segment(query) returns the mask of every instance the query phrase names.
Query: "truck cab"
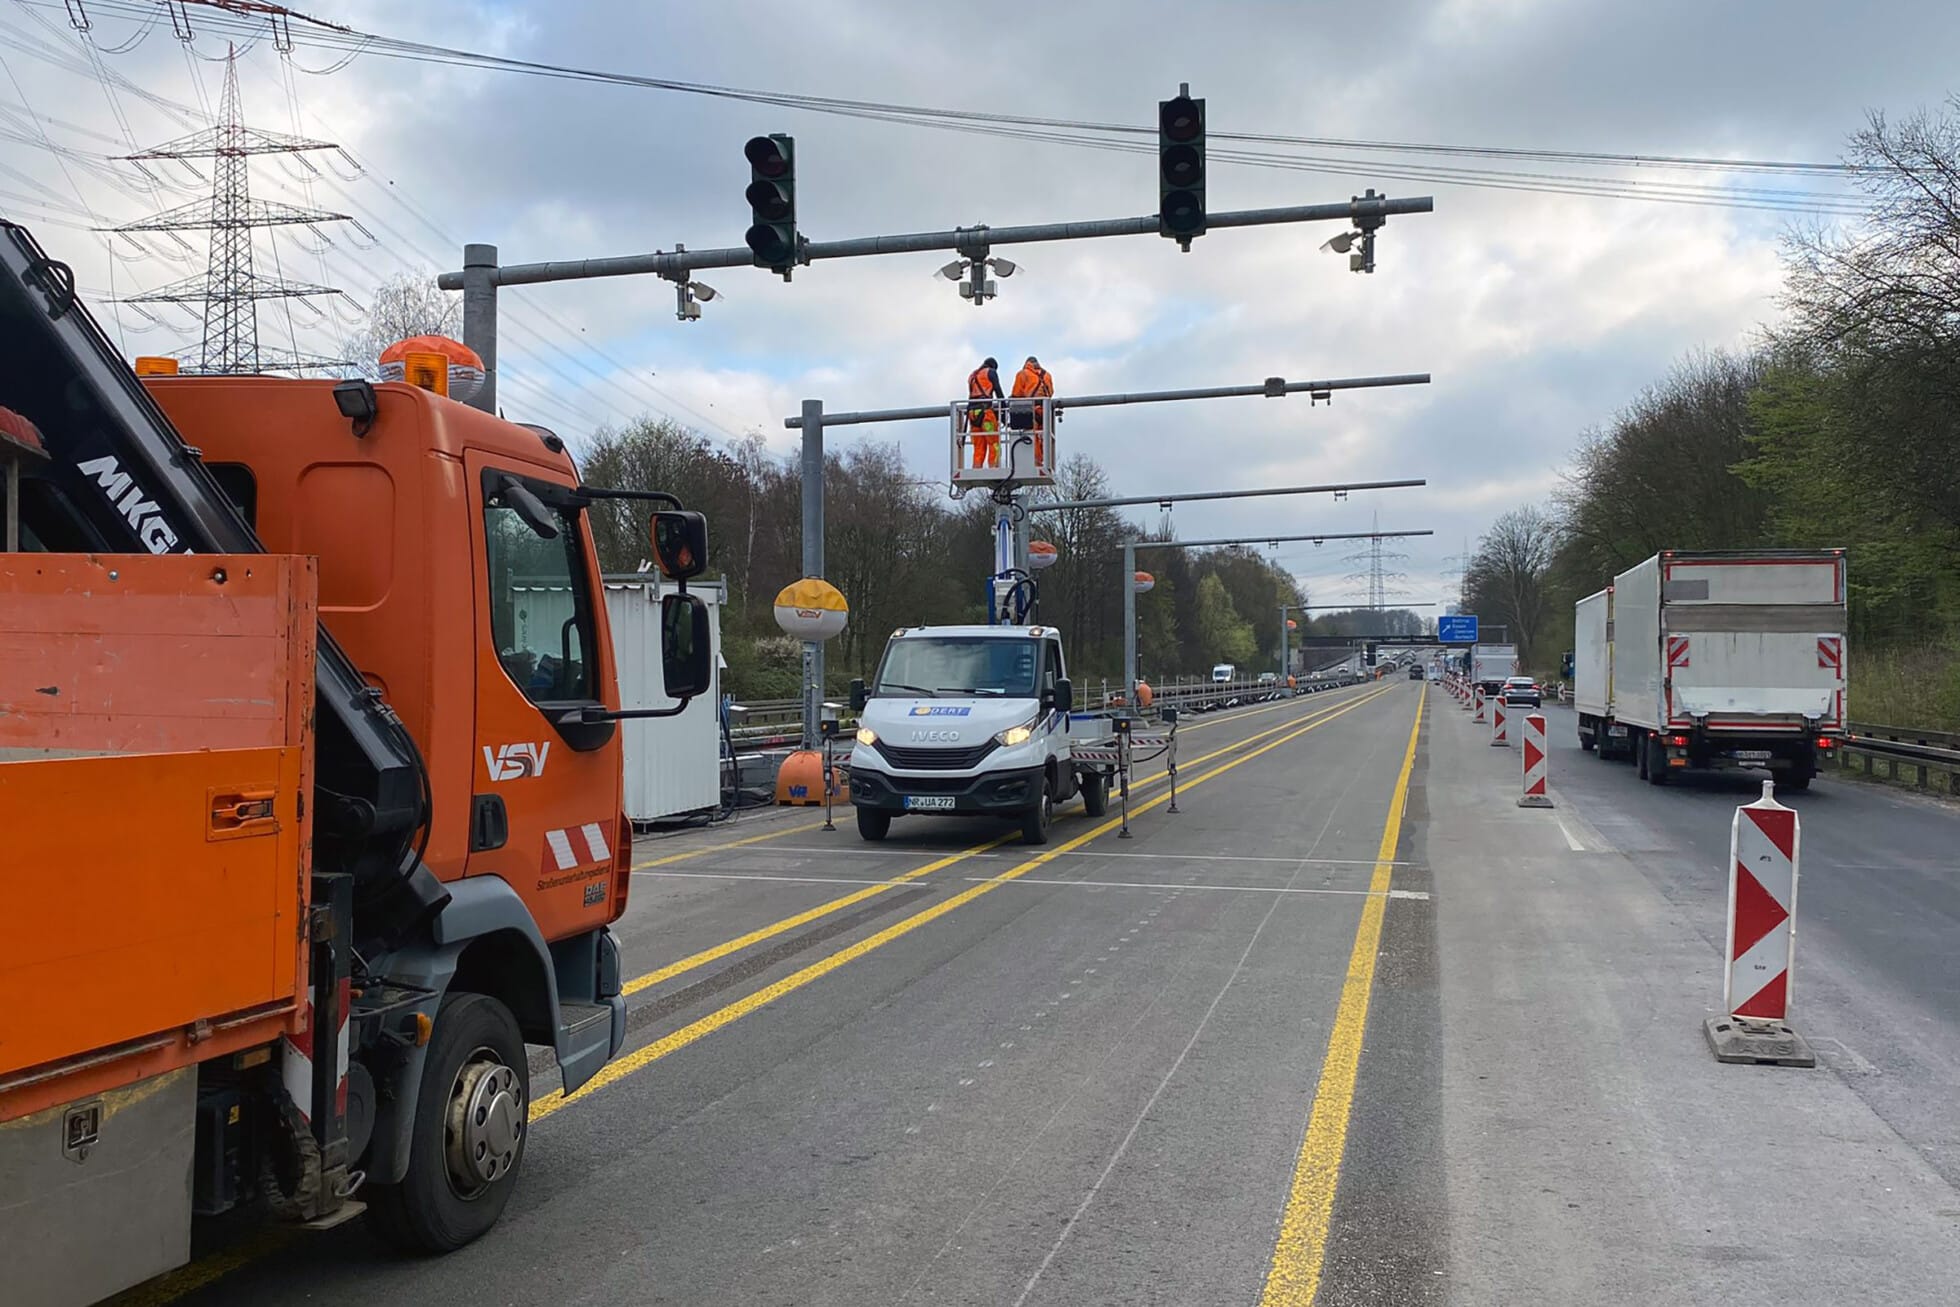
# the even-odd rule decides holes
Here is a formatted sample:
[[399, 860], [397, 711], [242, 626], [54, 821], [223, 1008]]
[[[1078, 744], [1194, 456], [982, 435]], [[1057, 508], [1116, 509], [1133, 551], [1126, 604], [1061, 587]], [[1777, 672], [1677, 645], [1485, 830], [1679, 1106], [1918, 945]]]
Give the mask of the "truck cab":
[[854, 684], [852, 698], [860, 722], [850, 760], [850, 790], [861, 836], [872, 841], [885, 839], [894, 816], [923, 813], [993, 815], [1019, 821], [1026, 843], [1044, 844], [1055, 806], [1081, 793], [1092, 816], [1101, 812], [1107, 797], [1107, 769], [1074, 761], [1074, 744], [1106, 743], [1111, 733], [1104, 717], [1072, 714], [1073, 700], [1061, 636], [1053, 626], [971, 626], [910, 627], [893, 632], [872, 682]]

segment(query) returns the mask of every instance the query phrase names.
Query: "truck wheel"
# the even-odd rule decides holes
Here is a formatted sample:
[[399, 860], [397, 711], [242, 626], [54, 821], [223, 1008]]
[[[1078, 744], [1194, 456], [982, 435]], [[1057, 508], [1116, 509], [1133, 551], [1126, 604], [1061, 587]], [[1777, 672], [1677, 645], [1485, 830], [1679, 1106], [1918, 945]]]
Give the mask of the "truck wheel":
[[1776, 780], [1776, 789], [1794, 792], [1803, 792], [1808, 790], [1814, 773], [1808, 772], [1790, 772]]
[[1644, 781], [1649, 779], [1649, 765], [1650, 751], [1648, 738], [1644, 735], [1636, 736], [1629, 733], [1630, 758], [1635, 763], [1637, 778]]
[[890, 829], [892, 818], [889, 812], [859, 806], [856, 810], [857, 827], [862, 839], [869, 842], [878, 842], [885, 839]]
[[1037, 803], [1023, 814], [1022, 837], [1024, 845], [1045, 845], [1048, 841], [1053, 811], [1053, 784], [1044, 779], [1041, 796]]
[[1578, 738], [1582, 751], [1590, 752], [1594, 751], [1598, 743], [1596, 734], [1590, 734], [1580, 731]]
[[1655, 786], [1666, 786], [1670, 780], [1665, 747], [1657, 736], [1650, 736], [1646, 744], [1645, 757], [1646, 778]]
[[530, 1102], [526, 1051], [516, 1020], [502, 1003], [485, 995], [457, 993], [443, 997], [423, 1066], [406, 1172], [400, 1184], [367, 1186], [363, 1191], [369, 1225], [385, 1241], [405, 1253], [447, 1253], [472, 1241], [494, 1226], [510, 1198], [525, 1150]]
[[1106, 813], [1108, 805], [1108, 779], [1098, 772], [1085, 773], [1080, 779], [1079, 787], [1083, 800], [1085, 814], [1092, 818], [1101, 817]]

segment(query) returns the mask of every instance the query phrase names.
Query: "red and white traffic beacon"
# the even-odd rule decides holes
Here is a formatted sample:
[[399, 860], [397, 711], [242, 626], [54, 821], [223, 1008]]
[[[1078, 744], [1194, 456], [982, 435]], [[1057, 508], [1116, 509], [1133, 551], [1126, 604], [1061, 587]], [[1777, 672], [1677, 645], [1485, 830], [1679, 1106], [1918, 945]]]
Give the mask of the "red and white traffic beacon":
[[1732, 826], [1728, 912], [1724, 959], [1724, 1014], [1705, 1021], [1705, 1035], [1718, 1061], [1764, 1065], [1814, 1067], [1816, 1058], [1806, 1042], [1788, 1024], [1794, 954], [1800, 834], [1798, 813], [1774, 801], [1774, 781], [1764, 780], [1762, 798], [1737, 808]]

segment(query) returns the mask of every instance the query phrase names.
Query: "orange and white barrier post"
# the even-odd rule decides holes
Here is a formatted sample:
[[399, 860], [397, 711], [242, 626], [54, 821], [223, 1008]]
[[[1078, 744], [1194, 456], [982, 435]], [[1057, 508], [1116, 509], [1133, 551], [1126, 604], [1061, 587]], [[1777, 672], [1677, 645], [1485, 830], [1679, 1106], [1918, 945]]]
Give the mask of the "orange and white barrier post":
[[1532, 713], [1523, 717], [1522, 744], [1523, 770], [1523, 791], [1517, 806], [1532, 808], [1549, 808], [1554, 806], [1548, 794], [1548, 756], [1546, 748], [1546, 720], [1542, 714]]
[[1507, 732], [1507, 719], [1503, 698], [1501, 694], [1491, 700], [1493, 730], [1490, 744], [1494, 747], [1510, 747]]
[[1788, 1026], [1794, 950], [1800, 828], [1796, 812], [1774, 801], [1773, 781], [1765, 780], [1761, 799], [1737, 808], [1732, 822], [1729, 890], [1725, 952], [1723, 1016], [1707, 1019], [1704, 1031], [1719, 1061], [1814, 1067], [1815, 1058], [1805, 1041]]

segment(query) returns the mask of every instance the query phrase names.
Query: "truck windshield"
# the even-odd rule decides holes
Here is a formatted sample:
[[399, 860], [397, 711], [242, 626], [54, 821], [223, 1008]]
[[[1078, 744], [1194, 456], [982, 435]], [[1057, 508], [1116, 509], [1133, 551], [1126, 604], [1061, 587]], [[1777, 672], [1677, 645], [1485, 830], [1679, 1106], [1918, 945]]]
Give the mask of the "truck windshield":
[[900, 638], [889, 644], [872, 693], [883, 696], [927, 696], [971, 694], [1034, 698], [1039, 665], [1037, 640], [951, 636]]

